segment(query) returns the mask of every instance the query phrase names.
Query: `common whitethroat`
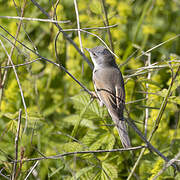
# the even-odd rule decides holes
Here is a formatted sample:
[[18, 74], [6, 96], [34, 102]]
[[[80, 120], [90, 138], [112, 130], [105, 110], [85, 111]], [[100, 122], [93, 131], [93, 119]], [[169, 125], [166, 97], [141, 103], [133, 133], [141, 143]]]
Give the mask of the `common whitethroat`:
[[118, 130], [121, 142], [124, 148], [132, 146], [131, 145], [130, 140], [129, 138], [125, 120], [124, 119], [123, 113], [125, 105], [125, 96], [124, 81], [121, 73], [115, 61], [115, 59], [111, 52], [106, 48], [103, 46], [98, 46], [96, 47], [91, 49], [87, 48], [85, 48], [89, 53], [94, 65], [93, 76], [93, 80], [94, 86], [96, 93], [101, 105], [104, 104], [108, 110], [109, 113], [112, 119]]

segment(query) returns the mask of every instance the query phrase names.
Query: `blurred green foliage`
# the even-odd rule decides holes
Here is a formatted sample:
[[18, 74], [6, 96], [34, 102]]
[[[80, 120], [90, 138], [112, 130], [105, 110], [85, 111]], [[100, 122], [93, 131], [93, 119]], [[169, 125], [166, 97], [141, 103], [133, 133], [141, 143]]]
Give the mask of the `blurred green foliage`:
[[[51, 64], [44, 61], [36, 61], [34, 63], [16, 68], [24, 94], [28, 115], [28, 128], [24, 135], [23, 128], [25, 124], [25, 113], [19, 89], [13, 70], [9, 68], [4, 87], [0, 89], [0, 133], [0, 168], [2, 173], [7, 176], [12, 174], [12, 166], [9, 162], [15, 158], [15, 149], [14, 142], [16, 134], [19, 108], [23, 109], [22, 120], [19, 142], [18, 160], [23, 147], [25, 151], [23, 159], [54, 155], [67, 152], [120, 148], [121, 144], [115, 126], [105, 126], [112, 123], [105, 107], [100, 107], [96, 101], [91, 101], [90, 97], [76, 82], [60, 69]], [[172, 72], [177, 72], [177, 65], [174, 61], [179, 60], [180, 54], [180, 38], [178, 37], [151, 51], [150, 62], [167, 67], [152, 69], [150, 79], [147, 78], [148, 71], [141, 75], [128, 77], [137, 69], [147, 66], [147, 55], [137, 58], [143, 52], [177, 35], [180, 31], [180, 1], [156, 0], [140, 1], [124, 0], [105, 0], [110, 25], [118, 24], [118, 26], [110, 29], [115, 52], [118, 56], [117, 63], [122, 64], [137, 50], [125, 65], [121, 66], [121, 70], [125, 78], [126, 97], [127, 107], [131, 117], [144, 133], [145, 107], [149, 108], [148, 121], [148, 135], [152, 130], [164, 97], [171, 82]], [[41, 160], [28, 179], [92, 179], [127, 179], [128, 175], [137, 159], [140, 151], [134, 151], [134, 155], [128, 152], [116, 153], [81, 154], [62, 157], [58, 159]], [[93, 91], [92, 74], [91, 69], [71, 44], [60, 34], [57, 41], [57, 59], [55, 53], [55, 40], [58, 30], [53, 24], [35, 21], [23, 21], [17, 39], [32, 49], [36, 48], [39, 54], [63, 65], [73, 75], [89, 89]], [[151, 142], [157, 148], [169, 158], [173, 158], [180, 148], [179, 110], [180, 104], [180, 76], [178, 75], [172, 87], [172, 91], [158, 129]], [[78, 0], [78, 5], [81, 28], [103, 27], [105, 23], [105, 17], [103, 13], [101, 0]], [[157, 156], [146, 150], [144, 155], [139, 164], [132, 179], [153, 179], [162, 168], [164, 161]], [[69, 20], [72, 22], [61, 25], [63, 29], [77, 29], [75, 10], [73, 0], [58, 1], [56, 10], [57, 20]], [[20, 16], [20, 10], [23, 6], [24, 1], [0, 0], [0, 16]], [[17, 42], [12, 57], [14, 64], [22, 64], [38, 57]], [[27, 1], [24, 11], [24, 17], [47, 18], [31, 1]], [[16, 35], [19, 20], [0, 18], [0, 24], [14, 36]], [[103, 43], [94, 36], [81, 32], [83, 47], [91, 48]], [[38, 2], [52, 17], [55, 12], [56, 1], [39, 0]], [[19, 175], [19, 179], [24, 179], [35, 162], [23, 162]], [[174, 174], [173, 168], [169, 167], [158, 179], [178, 179], [180, 175]], [[129, 132], [133, 146], [144, 144], [136, 134], [133, 129], [129, 128]], [[109, 45], [107, 29], [89, 30], [103, 39]], [[6, 66], [8, 59], [3, 49], [0, 47], [0, 66]], [[68, 36], [79, 46], [79, 39], [76, 31], [67, 31]], [[13, 46], [0, 35], [0, 39], [4, 44], [9, 54]], [[14, 43], [12, 38], [0, 28], [0, 33]], [[1, 83], [4, 76], [6, 69], [1, 69]], [[134, 102], [140, 99], [144, 100]]]

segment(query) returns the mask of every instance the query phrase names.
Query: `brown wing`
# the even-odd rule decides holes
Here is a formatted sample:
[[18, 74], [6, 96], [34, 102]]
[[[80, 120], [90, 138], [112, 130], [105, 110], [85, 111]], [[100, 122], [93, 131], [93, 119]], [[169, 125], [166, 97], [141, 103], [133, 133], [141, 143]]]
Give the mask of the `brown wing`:
[[114, 123], [117, 127], [118, 131], [123, 147], [130, 147], [131, 145], [126, 126], [126, 122], [124, 121], [123, 114], [124, 107], [125, 101], [125, 97], [124, 84], [122, 76], [120, 71], [116, 68], [110, 68], [108, 69], [104, 69], [96, 71], [93, 74], [93, 79], [96, 92], [99, 98], [106, 106], [110, 115], [111, 116]]
[[118, 109], [122, 107], [122, 105], [120, 104], [124, 103], [125, 97], [124, 89], [124, 85], [121, 73], [120, 73], [119, 69], [115, 68], [105, 68], [107, 69], [102, 69], [94, 72], [93, 77], [93, 78], [95, 89], [100, 100], [105, 104], [108, 109], [108, 110], [115, 111], [119, 111]]
[[124, 108], [125, 102], [125, 96], [124, 83], [123, 78], [121, 74], [121, 72], [119, 72], [119, 76], [118, 76], [115, 88], [116, 94], [116, 101], [117, 107], [121, 109], [122, 108]]

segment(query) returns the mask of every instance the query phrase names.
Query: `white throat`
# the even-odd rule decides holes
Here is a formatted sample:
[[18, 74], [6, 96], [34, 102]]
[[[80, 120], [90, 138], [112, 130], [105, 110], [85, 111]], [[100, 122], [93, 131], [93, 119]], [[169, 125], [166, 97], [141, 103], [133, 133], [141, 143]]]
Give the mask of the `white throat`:
[[94, 65], [94, 70], [96, 70], [102, 68], [102, 65], [98, 64], [96, 60], [93, 56], [93, 55], [90, 54], [92, 60]]

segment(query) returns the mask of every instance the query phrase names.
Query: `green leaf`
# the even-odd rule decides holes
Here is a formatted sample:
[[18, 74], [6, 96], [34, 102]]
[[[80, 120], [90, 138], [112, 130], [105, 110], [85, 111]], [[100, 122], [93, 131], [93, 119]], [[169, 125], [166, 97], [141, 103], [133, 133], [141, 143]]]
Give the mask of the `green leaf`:
[[115, 139], [113, 135], [108, 133], [105, 133], [99, 136], [94, 140], [96, 140], [90, 147], [91, 150], [96, 150], [100, 148], [101, 146], [101, 149], [109, 149], [109, 150], [113, 148], [115, 141]]
[[101, 180], [109, 180], [109, 178], [112, 179], [118, 178], [118, 171], [116, 166], [109, 163], [103, 162], [102, 165], [103, 170], [101, 172]]
[[96, 14], [101, 14], [102, 13], [101, 6], [100, 2], [98, 1], [94, 2], [96, 1], [91, 1], [91, 3], [89, 5], [91, 11]]
[[158, 83], [160, 82], [156, 82], [150, 79], [140, 79], [139, 81], [143, 83], [146, 83], [154, 85], [158, 87], [160, 87], [162, 86]]
[[[79, 122], [80, 116], [75, 114], [73, 115], [69, 115], [64, 118], [63, 119], [64, 122], [70, 125], [75, 125], [77, 122], [78, 120]], [[96, 129], [98, 127], [94, 125], [93, 121], [88, 119], [82, 118], [82, 122], [81, 120], [80, 126], [87, 127], [92, 129]]]
[[105, 110], [104, 112], [104, 108], [98, 106], [100, 105], [98, 104], [97, 100], [95, 100], [91, 103], [90, 103], [91, 101], [90, 96], [86, 93], [82, 93], [80, 94], [79, 94], [71, 98], [74, 105], [74, 108], [80, 112], [80, 114], [83, 113], [83, 117], [89, 119], [103, 119], [104, 117], [107, 113]]
[[[84, 178], [81, 176], [85, 175], [95, 167], [93, 166], [88, 166], [90, 167], [86, 167], [79, 170], [76, 174], [75, 179], [80, 179], [78, 178], [85, 179], [87, 178]], [[71, 180], [74, 180], [74, 177], [72, 177]], [[89, 179], [87, 179], [87, 180], [88, 180]]]
[[3, 116], [9, 119], [13, 120], [17, 118], [18, 118], [19, 114], [19, 112], [15, 112], [17, 113], [0, 113], [0, 116]]
[[102, 168], [97, 174], [94, 178], [96, 180], [105, 180], [114, 179], [118, 178], [118, 172], [117, 168], [118, 170], [117, 166], [111, 164], [106, 162], [102, 162]]
[[62, 150], [66, 152], [74, 152], [83, 150], [83, 149], [82, 145], [76, 142], [69, 142], [62, 145]]
[[168, 101], [176, 104], [180, 105], [180, 96], [170, 96], [168, 99]]

